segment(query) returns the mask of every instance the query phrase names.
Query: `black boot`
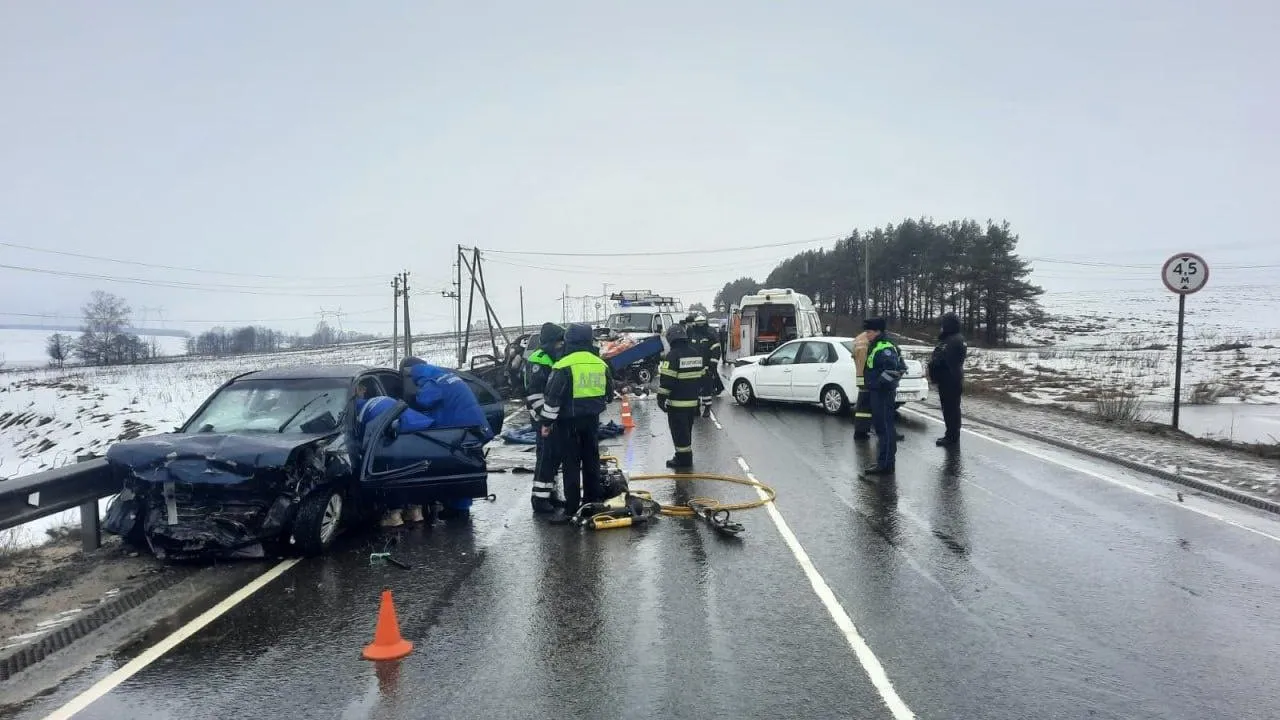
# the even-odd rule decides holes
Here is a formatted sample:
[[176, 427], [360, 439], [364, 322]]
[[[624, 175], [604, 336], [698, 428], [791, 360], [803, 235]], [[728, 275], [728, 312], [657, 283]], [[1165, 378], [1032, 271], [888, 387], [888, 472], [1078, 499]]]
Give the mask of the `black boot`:
[[960, 440], [951, 438], [945, 437], [938, 438], [935, 442], [935, 445], [939, 447], [951, 447], [958, 446]]
[[539, 514], [548, 514], [554, 512], [555, 506], [550, 499], [536, 497], [532, 497], [531, 501], [533, 512]]
[[692, 468], [693, 463], [691, 454], [677, 453], [674, 457], [666, 462], [666, 466], [671, 469], [686, 470]]

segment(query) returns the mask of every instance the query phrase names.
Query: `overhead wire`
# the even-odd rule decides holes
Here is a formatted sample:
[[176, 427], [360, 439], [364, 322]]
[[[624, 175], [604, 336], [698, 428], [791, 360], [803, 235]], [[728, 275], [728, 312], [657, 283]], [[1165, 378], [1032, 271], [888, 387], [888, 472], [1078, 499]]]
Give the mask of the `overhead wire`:
[[263, 274], [189, 267], [137, 261], [31, 246], [0, 240], [0, 246], [62, 256], [158, 269], [174, 270], [207, 274], [279, 280], [339, 281], [384, 279], [385, 275], [343, 276], [321, 277], [322, 276], [305, 277]]
[[[560, 252], [480, 249], [482, 253], [489, 253], [509, 255], [531, 255], [547, 257], [638, 257], [692, 255], [747, 251], [837, 241], [848, 237], [841, 235], [811, 239], [719, 248], [704, 248], [685, 250], [657, 250], [637, 252]], [[477, 248], [463, 247], [469, 251]]]
[[288, 288], [271, 288], [256, 286], [217, 285], [142, 278], [124, 277], [4, 264], [0, 264], [0, 269], [6, 269], [60, 277], [64, 277], [177, 289], [282, 297], [338, 298], [379, 297], [383, 293], [312, 293], [290, 292]]

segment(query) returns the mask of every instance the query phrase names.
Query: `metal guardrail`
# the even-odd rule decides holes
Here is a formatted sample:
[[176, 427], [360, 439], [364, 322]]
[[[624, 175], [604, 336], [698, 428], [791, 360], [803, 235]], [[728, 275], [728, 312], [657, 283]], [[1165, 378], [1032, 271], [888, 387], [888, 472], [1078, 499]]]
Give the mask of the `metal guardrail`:
[[62, 467], [33, 474], [0, 481], [0, 530], [9, 529], [60, 512], [79, 507], [81, 514], [81, 528], [82, 546], [86, 552], [101, 546], [101, 525], [97, 501], [120, 492], [121, 485], [104, 458], [93, 458]]

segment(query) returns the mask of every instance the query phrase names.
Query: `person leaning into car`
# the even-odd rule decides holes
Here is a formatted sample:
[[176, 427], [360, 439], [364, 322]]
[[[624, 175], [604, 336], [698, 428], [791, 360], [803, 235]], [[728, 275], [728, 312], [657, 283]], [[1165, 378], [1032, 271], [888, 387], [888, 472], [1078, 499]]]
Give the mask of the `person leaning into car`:
[[[363, 444], [367, 428], [379, 417], [394, 408], [399, 402], [393, 398], [386, 396], [365, 397], [366, 389], [361, 385], [357, 387], [357, 396], [355, 402], [357, 440]], [[381, 527], [398, 527], [407, 522], [416, 524], [425, 520], [421, 505], [411, 504], [403, 508], [387, 508], [384, 512], [381, 521]], [[406, 409], [394, 422], [398, 430], [406, 432], [413, 432], [426, 429], [432, 424], [428, 417], [411, 409]]]

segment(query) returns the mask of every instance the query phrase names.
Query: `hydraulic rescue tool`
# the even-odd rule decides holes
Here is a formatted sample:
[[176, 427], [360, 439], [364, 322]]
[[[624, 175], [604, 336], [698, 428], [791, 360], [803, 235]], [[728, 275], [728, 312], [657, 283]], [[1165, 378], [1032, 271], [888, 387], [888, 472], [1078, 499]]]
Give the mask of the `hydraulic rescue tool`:
[[[730, 512], [760, 507], [774, 500], [776, 493], [772, 488], [751, 478], [695, 473], [638, 475], [628, 477], [615, 456], [601, 456], [601, 472], [607, 501], [585, 504], [571, 521], [577, 526], [597, 530], [625, 527], [646, 523], [659, 514], [675, 517], [700, 517], [718, 534], [728, 537], [737, 537], [746, 530], [741, 524], [730, 520]], [[734, 483], [754, 488], [759, 496], [756, 500], [734, 503], [723, 503], [709, 498], [695, 498], [682, 505], [666, 506], [654, 501], [650, 492], [629, 489], [630, 481], [660, 480], [708, 480]]]
[[688, 502], [688, 507], [699, 517], [705, 520], [716, 532], [729, 537], [736, 537], [746, 529], [739, 523], [729, 521], [730, 515], [728, 510], [709, 506], [698, 500]]

